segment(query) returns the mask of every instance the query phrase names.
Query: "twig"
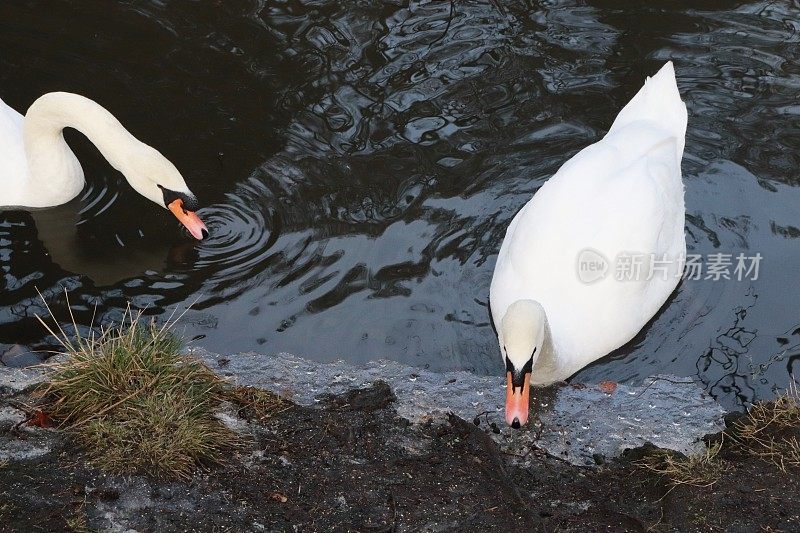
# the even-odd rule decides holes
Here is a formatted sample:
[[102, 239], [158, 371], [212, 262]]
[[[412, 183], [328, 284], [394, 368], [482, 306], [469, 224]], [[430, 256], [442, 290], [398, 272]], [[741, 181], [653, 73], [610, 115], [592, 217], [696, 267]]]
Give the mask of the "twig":
[[691, 384], [696, 383], [692, 380], [686, 381], [677, 381], [664, 377], [653, 377], [650, 383], [641, 391], [635, 397], [639, 397], [645, 393], [649, 389], [658, 381], [664, 381], [675, 384]]

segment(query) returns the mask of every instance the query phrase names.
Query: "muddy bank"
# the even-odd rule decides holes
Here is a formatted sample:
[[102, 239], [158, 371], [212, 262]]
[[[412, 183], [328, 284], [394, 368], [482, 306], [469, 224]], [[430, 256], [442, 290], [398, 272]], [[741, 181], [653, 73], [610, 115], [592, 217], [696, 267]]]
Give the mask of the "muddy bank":
[[372, 362], [361, 368], [342, 361], [320, 363], [289, 354], [268, 355], [248, 352], [226, 357], [197, 348], [191, 352], [217, 371], [240, 384], [264, 388], [285, 396], [302, 405], [315, 405], [321, 394], [340, 394], [354, 388], [363, 388], [378, 380], [388, 383], [397, 397], [395, 408], [400, 416], [414, 423], [443, 419], [449, 412], [472, 421], [477, 415], [482, 423], [500, 430], [492, 437], [506, 450], [521, 454], [534, 447], [579, 465], [593, 465], [599, 457], [616, 457], [625, 450], [648, 443], [689, 454], [702, 448], [701, 437], [722, 430], [724, 410], [689, 379], [670, 376], [653, 377], [636, 386], [612, 384], [610, 388], [592, 384], [562, 385], [535, 391], [532, 400], [534, 414], [531, 425], [520, 431], [513, 430], [504, 423], [505, 385], [503, 376], [481, 376], [466, 372], [437, 373], [385, 360]]
[[[239, 418], [232, 421], [250, 437], [247, 446], [230, 457], [227, 465], [208, 468], [187, 483], [162, 482], [135, 476], [127, 478], [106, 475], [86, 463], [84, 455], [57, 432], [28, 426], [19, 409], [25, 402], [25, 388], [6, 386], [0, 396], [0, 407], [8, 416], [0, 419], [0, 446], [7, 456], [0, 460], [0, 528], [4, 531], [61, 530], [138, 531], [460, 531], [479, 531], [497, 527], [513, 531], [661, 531], [758, 530], [764, 526], [777, 530], [796, 530], [800, 525], [796, 502], [800, 493], [792, 478], [770, 464], [732, 455], [722, 479], [711, 488], [669, 487], [661, 480], [632, 465], [628, 458], [640, 456], [635, 450], [588, 468], [552, 456], [534, 445], [522, 451], [494, 432], [482, 416], [478, 425], [461, 417], [432, 415], [413, 423], [402, 415], [404, 393], [381, 380], [366, 387], [316, 399], [313, 405], [294, 404], [263, 425]], [[7, 453], [13, 443], [19, 450], [34, 444], [48, 451], [27, 457]]]

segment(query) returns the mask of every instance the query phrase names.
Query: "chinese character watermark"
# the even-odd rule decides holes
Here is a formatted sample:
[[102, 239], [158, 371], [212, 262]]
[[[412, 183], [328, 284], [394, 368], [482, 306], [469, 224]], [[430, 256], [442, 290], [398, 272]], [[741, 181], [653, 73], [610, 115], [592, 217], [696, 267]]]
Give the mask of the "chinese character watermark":
[[664, 254], [624, 252], [619, 254], [611, 261], [599, 251], [586, 248], [577, 257], [577, 274], [580, 281], [586, 284], [592, 284], [611, 276], [617, 281], [649, 281], [655, 279], [665, 280], [679, 278], [690, 280], [708, 280], [712, 281], [729, 280], [742, 281], [747, 280], [754, 281], [758, 279], [763, 256], [759, 253], [748, 255], [744, 253], [737, 254], [717, 252], [705, 255], [697, 254], [688, 254], [684, 256], [670, 257]]

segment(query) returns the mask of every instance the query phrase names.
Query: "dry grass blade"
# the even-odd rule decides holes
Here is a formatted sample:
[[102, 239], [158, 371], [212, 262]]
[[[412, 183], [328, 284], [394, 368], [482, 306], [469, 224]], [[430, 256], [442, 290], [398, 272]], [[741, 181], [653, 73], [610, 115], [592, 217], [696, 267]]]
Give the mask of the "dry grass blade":
[[708, 487], [717, 482], [725, 470], [725, 464], [717, 457], [722, 447], [722, 441], [709, 446], [702, 452], [688, 456], [684, 456], [669, 450], [658, 450], [636, 462], [636, 465], [664, 478], [673, 486], [686, 485], [697, 487]]
[[240, 407], [242, 415], [248, 419], [255, 419], [261, 421], [265, 420], [287, 409], [291, 405], [279, 396], [271, 392], [253, 387], [245, 386], [239, 386], [231, 389], [228, 399]]
[[765, 460], [772, 462], [784, 472], [788, 472], [790, 468], [800, 468], [800, 395], [795, 384], [773, 401], [754, 405], [745, 417], [735, 423], [730, 434], [740, 448]]
[[92, 531], [88, 526], [88, 518], [86, 514], [86, 505], [84, 500], [77, 507], [73, 516], [66, 519], [66, 528], [73, 533], [89, 533]]

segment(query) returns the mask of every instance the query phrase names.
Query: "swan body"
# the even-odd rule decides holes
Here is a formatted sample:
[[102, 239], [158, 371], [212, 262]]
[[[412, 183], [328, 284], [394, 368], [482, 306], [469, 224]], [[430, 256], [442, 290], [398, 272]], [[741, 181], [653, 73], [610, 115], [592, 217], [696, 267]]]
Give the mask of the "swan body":
[[24, 117], [0, 100], [0, 206], [41, 208], [62, 205], [77, 196], [84, 186], [84, 175], [81, 165], [63, 138], [63, 128], [72, 127], [80, 131], [89, 138], [113, 167], [120, 171], [134, 189], [142, 195], [172, 212], [196, 238], [202, 239], [208, 231], [198, 217], [191, 211], [196, 204], [196, 200], [176, 167], [155, 149], [140, 141], [127, 131], [111, 113], [94, 101], [76, 94], [61, 92], [44, 94], [32, 104]]
[[[506, 419], [513, 427], [528, 421], [528, 384], [543, 385], [566, 379], [580, 369], [631, 340], [667, 300], [679, 282], [686, 253], [684, 191], [680, 168], [688, 116], [678, 90], [671, 61], [646, 83], [618, 115], [604, 138], [573, 156], [539, 190], [511, 221], [500, 249], [490, 289], [490, 306], [506, 368], [508, 385]], [[605, 275], [587, 280], [580, 270], [587, 259], [606, 268]], [[621, 275], [615, 269], [631, 264]]]

